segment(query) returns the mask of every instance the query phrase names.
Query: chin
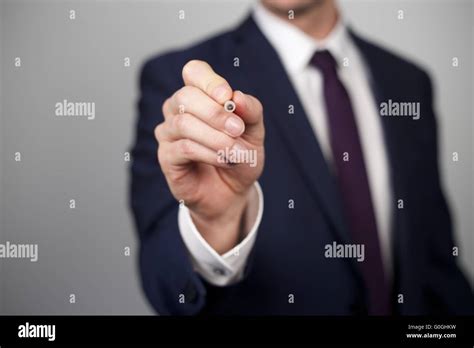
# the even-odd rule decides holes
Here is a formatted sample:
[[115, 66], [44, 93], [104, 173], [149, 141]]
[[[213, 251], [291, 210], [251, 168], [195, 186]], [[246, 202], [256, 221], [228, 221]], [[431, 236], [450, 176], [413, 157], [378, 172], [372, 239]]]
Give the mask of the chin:
[[261, 0], [264, 5], [268, 8], [274, 11], [282, 13], [286, 13], [291, 10], [298, 12], [303, 12], [309, 9], [323, 5], [324, 4], [333, 0]]

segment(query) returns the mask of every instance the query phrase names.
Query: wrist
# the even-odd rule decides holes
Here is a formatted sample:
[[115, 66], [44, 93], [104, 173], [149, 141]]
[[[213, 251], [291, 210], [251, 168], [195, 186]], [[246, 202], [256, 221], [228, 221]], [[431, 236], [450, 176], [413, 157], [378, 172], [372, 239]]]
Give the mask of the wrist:
[[240, 241], [244, 233], [245, 226], [244, 222], [246, 209], [250, 199], [252, 190], [255, 190], [252, 185], [245, 193], [236, 197], [232, 200], [231, 204], [225, 206], [220, 212], [209, 214], [204, 214], [190, 209], [190, 215], [199, 232], [208, 243], [215, 250], [220, 254], [223, 254], [237, 245]]

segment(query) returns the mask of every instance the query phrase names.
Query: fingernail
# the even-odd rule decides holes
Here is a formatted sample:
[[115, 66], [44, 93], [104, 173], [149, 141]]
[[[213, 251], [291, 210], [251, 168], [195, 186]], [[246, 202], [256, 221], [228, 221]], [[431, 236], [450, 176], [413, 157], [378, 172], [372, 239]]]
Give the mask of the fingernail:
[[234, 116], [229, 116], [225, 123], [225, 129], [230, 135], [235, 136], [239, 136], [244, 130], [244, 126], [242, 121], [236, 117]]
[[214, 99], [220, 102], [224, 102], [227, 99], [229, 90], [228, 86], [224, 84], [223, 84], [221, 85], [220, 85], [213, 90], [212, 95]]

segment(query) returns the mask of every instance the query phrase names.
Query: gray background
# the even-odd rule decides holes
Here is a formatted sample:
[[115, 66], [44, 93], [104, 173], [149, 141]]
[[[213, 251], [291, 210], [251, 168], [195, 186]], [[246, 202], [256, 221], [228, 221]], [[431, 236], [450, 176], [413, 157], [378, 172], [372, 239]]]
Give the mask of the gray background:
[[[1, 1], [0, 7], [1, 107], [0, 130], [0, 242], [39, 243], [39, 262], [0, 259], [0, 314], [152, 314], [140, 290], [136, 262], [136, 241], [127, 205], [128, 163], [122, 159], [132, 142], [137, 94], [136, 84], [137, 72], [144, 59], [155, 53], [189, 44], [219, 30], [234, 26], [247, 11], [251, 1], [66, 1]], [[341, 3], [346, 18], [359, 32], [425, 66], [432, 74], [436, 88], [436, 106], [440, 120], [441, 154], [443, 178], [456, 222], [456, 235], [461, 251], [461, 262], [474, 280], [473, 195], [473, 126], [473, 1], [405, 1], [345, 1]], [[54, 104], [63, 100], [96, 102], [96, 120], [60, 118], [54, 116]], [[459, 57], [460, 66], [454, 69], [450, 63], [453, 56]], [[459, 151], [460, 162], [451, 162], [452, 151]], [[22, 68], [14, 68], [14, 57], [21, 57]], [[22, 155], [22, 163], [14, 162], [14, 154], [18, 150]], [[123, 57], [130, 57], [132, 67], [123, 67]], [[183, 8], [187, 19], [179, 21], [177, 12]], [[69, 199], [76, 199], [77, 209], [69, 209]], [[69, 20], [69, 9], [76, 10], [76, 20]], [[398, 9], [404, 10], [405, 20], [397, 20]], [[123, 248], [132, 247], [132, 256], [124, 256]], [[71, 293], [76, 294], [76, 304], [70, 304], [68, 300]]]

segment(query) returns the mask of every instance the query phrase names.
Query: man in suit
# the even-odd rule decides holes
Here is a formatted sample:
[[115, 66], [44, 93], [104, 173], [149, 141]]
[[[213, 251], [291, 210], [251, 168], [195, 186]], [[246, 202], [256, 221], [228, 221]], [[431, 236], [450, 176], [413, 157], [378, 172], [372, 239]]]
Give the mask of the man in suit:
[[[140, 267], [144, 291], [157, 313], [177, 315], [212, 314], [358, 315], [465, 314], [474, 312], [473, 292], [456, 264], [450, 216], [440, 185], [438, 166], [436, 122], [432, 107], [432, 88], [428, 75], [417, 66], [362, 39], [346, 26], [333, 0], [260, 0], [252, 14], [239, 27], [190, 48], [151, 59], [143, 67], [140, 82], [141, 93], [136, 141], [133, 151], [131, 202], [140, 239]], [[378, 105], [409, 102], [419, 107], [419, 115], [382, 116]], [[232, 113], [223, 108], [232, 99], [236, 107]]]

